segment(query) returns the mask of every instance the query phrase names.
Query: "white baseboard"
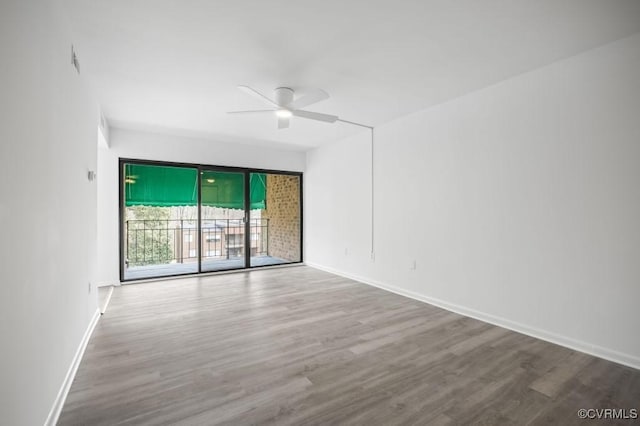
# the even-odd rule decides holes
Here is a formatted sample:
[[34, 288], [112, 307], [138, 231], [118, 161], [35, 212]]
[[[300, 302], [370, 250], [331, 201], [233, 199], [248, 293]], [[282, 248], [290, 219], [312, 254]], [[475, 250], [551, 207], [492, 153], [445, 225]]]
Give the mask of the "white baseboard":
[[103, 306], [99, 306], [100, 313], [103, 314], [105, 313], [109, 304], [114, 291], [114, 286], [110, 286], [109, 291], [109, 293], [105, 301], [104, 302]]
[[57, 396], [45, 422], [45, 426], [55, 426], [59, 418], [67, 396], [74, 379], [88, 343], [101, 315], [99, 309], [97, 309], [90, 322], [80, 343]]
[[305, 262], [306, 265], [394, 293], [403, 296], [439, 307], [458, 314], [469, 317], [552, 343], [636, 369], [640, 370], [640, 358], [629, 354], [623, 353], [561, 335], [496, 316], [427, 296], [395, 286], [383, 283], [348, 273], [329, 267], [311, 262]]
[[118, 281], [114, 282], [102, 281], [103, 282], [98, 282], [94, 285], [97, 287], [104, 287], [115, 286], [119, 286], [120, 284], [120, 282]]

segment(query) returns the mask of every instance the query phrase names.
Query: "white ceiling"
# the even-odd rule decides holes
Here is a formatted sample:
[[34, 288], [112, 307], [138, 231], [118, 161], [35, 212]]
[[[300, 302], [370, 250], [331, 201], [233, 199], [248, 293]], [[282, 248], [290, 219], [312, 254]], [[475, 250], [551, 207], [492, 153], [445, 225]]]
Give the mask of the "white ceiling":
[[347, 120], [376, 125], [487, 86], [510, 77], [640, 31], [640, 1], [636, 0], [317, 0], [250, 0], [62, 0], [67, 7], [83, 71], [92, 85], [108, 120], [115, 126], [217, 138], [222, 140], [306, 149], [363, 130], [346, 124], [326, 124], [293, 117], [291, 129], [277, 130], [275, 117], [268, 115], [231, 116], [226, 111], [264, 106], [235, 88], [238, 84], [250, 85], [270, 96], [275, 87], [288, 86], [300, 93], [317, 87], [326, 90], [332, 97], [306, 109], [336, 115]]

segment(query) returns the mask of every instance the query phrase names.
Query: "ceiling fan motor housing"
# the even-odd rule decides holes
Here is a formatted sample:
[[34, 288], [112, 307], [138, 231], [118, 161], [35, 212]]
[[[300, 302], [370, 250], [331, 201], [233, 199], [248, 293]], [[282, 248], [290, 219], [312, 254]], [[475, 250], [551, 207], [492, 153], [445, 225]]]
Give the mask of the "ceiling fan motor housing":
[[284, 87], [280, 87], [275, 89], [275, 101], [279, 106], [284, 107], [290, 104], [293, 100], [294, 92], [291, 88]]

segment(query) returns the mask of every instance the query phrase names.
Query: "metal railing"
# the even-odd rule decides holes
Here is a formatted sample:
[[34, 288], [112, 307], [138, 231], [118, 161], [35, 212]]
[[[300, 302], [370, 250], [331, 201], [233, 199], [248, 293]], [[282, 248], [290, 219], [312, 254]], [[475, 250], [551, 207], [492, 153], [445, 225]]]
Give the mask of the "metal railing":
[[[245, 225], [243, 219], [214, 219], [204, 218], [198, 234], [197, 221], [183, 219], [173, 220], [161, 219], [125, 220], [125, 263], [127, 267], [144, 266], [158, 264], [197, 262], [199, 257], [198, 251], [200, 238], [202, 250], [202, 261], [211, 260], [224, 260], [245, 257]], [[269, 219], [250, 219], [249, 226], [251, 256], [268, 256]]]

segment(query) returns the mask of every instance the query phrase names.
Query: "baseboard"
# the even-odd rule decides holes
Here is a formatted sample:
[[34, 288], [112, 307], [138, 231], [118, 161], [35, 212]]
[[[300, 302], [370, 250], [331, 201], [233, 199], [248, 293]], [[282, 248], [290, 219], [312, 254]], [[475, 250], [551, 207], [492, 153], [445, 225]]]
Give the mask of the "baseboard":
[[99, 306], [99, 308], [101, 315], [105, 313], [107, 309], [114, 291], [114, 286], [110, 286], [109, 291], [109, 293], [106, 300], [105, 301], [103, 306]]
[[90, 338], [100, 317], [100, 310], [97, 308], [90, 322], [80, 343], [57, 396], [45, 422], [45, 426], [55, 426], [58, 421], [60, 415], [70, 388], [72, 384]]
[[376, 281], [312, 262], [304, 262], [308, 266], [350, 279], [403, 296], [439, 307], [443, 309], [501, 327], [542, 340], [633, 368], [640, 370], [640, 358], [571, 338], [503, 318], [427, 296], [395, 286]]
[[101, 281], [95, 283], [95, 287], [101, 287], [118, 286], [120, 285], [120, 281]]

